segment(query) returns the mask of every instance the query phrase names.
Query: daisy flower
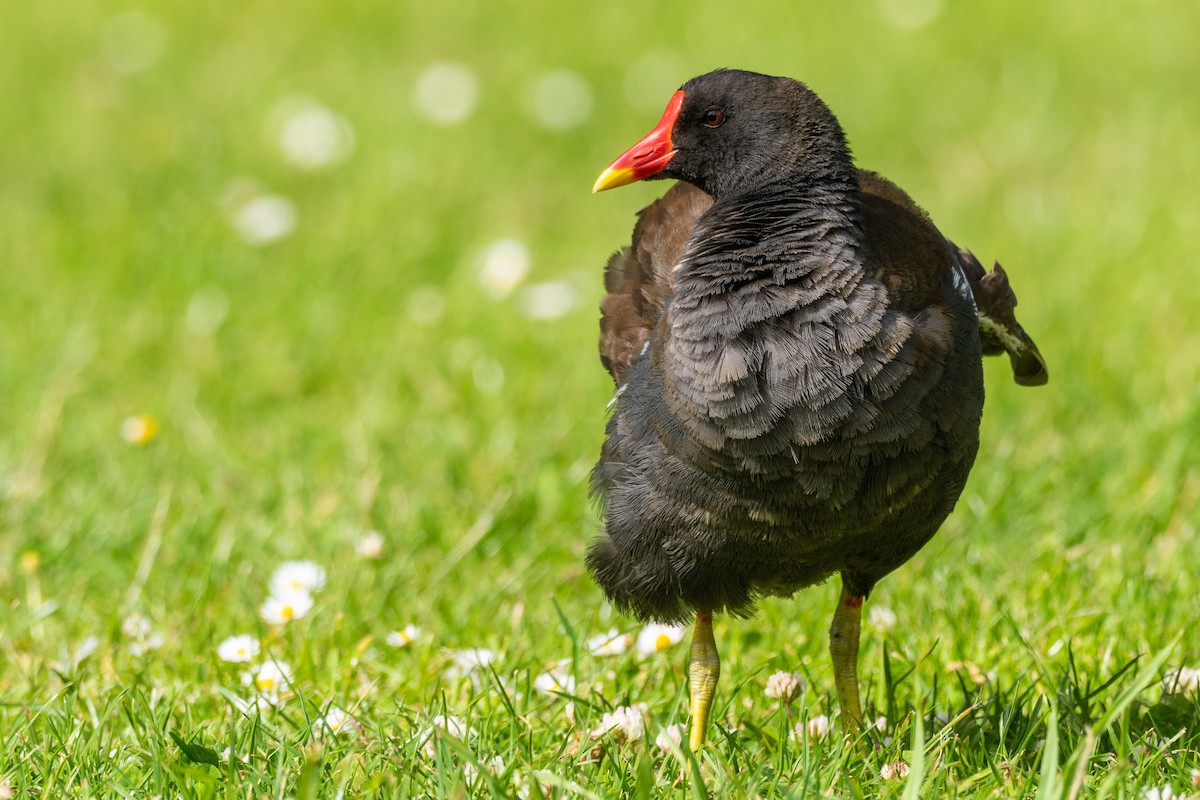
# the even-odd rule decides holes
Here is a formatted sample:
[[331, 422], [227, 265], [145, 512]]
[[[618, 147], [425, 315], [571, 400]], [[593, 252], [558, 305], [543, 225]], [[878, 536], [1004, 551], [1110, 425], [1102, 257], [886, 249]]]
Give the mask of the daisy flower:
[[417, 78], [414, 85], [414, 104], [417, 112], [436, 124], [447, 126], [459, 123], [466, 119], [474, 110], [478, 96], [478, 79], [470, 68], [458, 62], [442, 61], [431, 64]]
[[880, 770], [880, 776], [883, 780], [890, 781], [899, 781], [904, 779], [909, 773], [909, 767], [904, 761], [898, 761], [897, 762], [885, 764]]
[[498, 659], [498, 652], [484, 648], [468, 648], [450, 652], [454, 663], [452, 667], [447, 671], [452, 678], [466, 675], [479, 670], [484, 670]]
[[282, 595], [292, 592], [315, 593], [324, 588], [326, 580], [326, 571], [313, 561], [287, 561], [276, 569], [271, 578], [270, 585], [271, 595]]
[[[485, 772], [493, 776], [501, 775], [505, 769], [505, 764], [501, 756], [497, 755], [482, 763]], [[470, 763], [463, 764], [463, 776], [467, 783], [472, 783], [479, 777], [478, 772], [474, 765]]]
[[1200, 687], [1200, 669], [1184, 667], [1166, 672], [1162, 681], [1163, 693], [1188, 695], [1196, 693]]
[[439, 714], [432, 718], [429, 725], [421, 729], [417, 736], [422, 742], [423, 753], [432, 760], [436, 755], [435, 737], [447, 735], [464, 742], [468, 742], [477, 736], [477, 731], [459, 718], [451, 715], [443, 715]]
[[132, 640], [129, 645], [130, 652], [136, 657], [140, 657], [151, 651], [161, 648], [165, 640], [162, 634], [154, 631], [150, 622], [147, 618], [138, 612], [135, 612], [123, 620], [121, 628], [123, 633]]
[[888, 630], [895, 626], [897, 622], [897, 615], [888, 607], [880, 605], [871, 605], [868, 609], [868, 622], [874, 627], [880, 630]]
[[598, 634], [589, 638], [586, 642], [587, 649], [593, 656], [610, 656], [624, 654], [628, 648], [630, 637], [621, 633], [614, 628], [605, 633]]
[[243, 634], [226, 638], [218, 647], [218, 656], [224, 661], [232, 663], [245, 663], [250, 661], [260, 653], [260, 642], [253, 636]]
[[402, 629], [389, 632], [385, 639], [386, 644], [398, 648], [406, 647], [415, 641], [421, 634], [421, 629], [411, 623]]
[[574, 694], [576, 683], [575, 678], [560, 669], [555, 669], [543, 673], [537, 676], [533, 682], [534, 688], [546, 694], [555, 695], [560, 693], [567, 694]]
[[152, 441], [156, 438], [159, 428], [159, 423], [154, 417], [147, 415], [138, 415], [126, 418], [122, 421], [120, 430], [122, 438], [128, 443], [136, 445], [145, 445]]
[[498, 659], [499, 653], [485, 648], [471, 648], [449, 652], [454, 663], [442, 673], [446, 679], [452, 681], [467, 677], [476, 691], [480, 691], [482, 684], [482, 676], [486, 674], [490, 665]]
[[354, 145], [353, 129], [345, 119], [313, 99], [306, 97], [290, 97], [280, 102], [272, 111], [274, 125], [278, 130], [277, 144], [284, 158], [293, 165], [307, 171], [317, 171], [340, 163], [352, 152]]
[[657, 623], [649, 623], [639, 632], [635, 644], [635, 650], [641, 657], [647, 657], [667, 648], [681, 641], [687, 630], [685, 626], [664, 625]]
[[386, 542], [383, 536], [379, 531], [372, 530], [360, 536], [355, 545], [356, 553], [362, 558], [370, 560], [376, 560], [382, 557]]
[[290, 687], [293, 679], [290, 666], [286, 663], [278, 660], [271, 659], [266, 661], [252, 673], [246, 673], [243, 677], [243, 682], [252, 687], [258, 694], [261, 699], [272, 705], [277, 705], [280, 697], [280, 692]]
[[954, 661], [946, 664], [946, 670], [949, 672], [965, 671], [969, 679], [973, 682], [980, 685], [987, 682], [987, 676], [981, 667], [974, 663], [969, 661]]
[[100, 639], [95, 635], [86, 637], [79, 643], [74, 652], [71, 660], [72, 666], [77, 668], [81, 663], [95, 653], [100, 645]]
[[[245, 191], [229, 192], [231, 199], [226, 205], [231, 224], [246, 243], [255, 246], [263, 246], [287, 237], [294, 231], [297, 223], [297, 212], [295, 202], [283, 195], [262, 192], [256, 188], [246, 187]], [[242, 195], [234, 200], [235, 193]]]
[[235, 760], [245, 764], [249, 764], [249, 757], [245, 755], [239, 755], [233, 752], [230, 747], [227, 747], [217, 755], [222, 763], [229, 763]]
[[480, 285], [492, 298], [501, 299], [508, 296], [521, 284], [529, 270], [530, 262], [529, 250], [524, 243], [516, 239], [502, 239], [489, 244], [480, 255], [478, 279]]
[[298, 591], [290, 591], [286, 593], [274, 593], [265, 600], [260, 607], [259, 613], [262, 620], [272, 625], [283, 625], [291, 621], [301, 619], [311, 610], [313, 603], [311, 595], [306, 592]]
[[134, 612], [128, 616], [122, 621], [121, 628], [122, 632], [128, 637], [134, 639], [142, 639], [148, 636], [152, 631], [152, 626], [149, 620], [145, 616], [138, 612]]
[[315, 727], [319, 733], [324, 732], [336, 736], [346, 732], [358, 733], [362, 731], [362, 726], [360, 722], [346, 711], [336, 706], [331, 706], [316, 722]]

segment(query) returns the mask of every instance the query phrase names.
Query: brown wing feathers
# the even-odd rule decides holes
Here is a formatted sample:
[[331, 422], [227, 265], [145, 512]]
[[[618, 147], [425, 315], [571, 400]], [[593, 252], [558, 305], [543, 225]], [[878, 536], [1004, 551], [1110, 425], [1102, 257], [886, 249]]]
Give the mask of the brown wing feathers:
[[633, 232], [631, 245], [617, 252], [610, 258], [605, 271], [606, 295], [601, 302], [601, 328], [600, 349], [601, 359], [619, 387], [624, 381], [624, 372], [641, 351], [649, 337], [671, 288], [671, 272], [678, 262], [696, 221], [713, 202], [709, 195], [689, 184], [680, 182], [674, 186], [659, 199], [641, 211]]

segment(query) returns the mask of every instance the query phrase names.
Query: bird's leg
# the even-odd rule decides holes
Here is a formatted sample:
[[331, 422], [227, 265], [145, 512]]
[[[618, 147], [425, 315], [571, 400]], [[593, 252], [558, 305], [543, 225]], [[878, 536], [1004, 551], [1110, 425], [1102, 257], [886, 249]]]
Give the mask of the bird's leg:
[[691, 644], [689, 668], [690, 709], [691, 717], [690, 746], [692, 750], [698, 749], [705, 741], [707, 723], [720, 672], [720, 664], [712, 629], [712, 615], [707, 612], [697, 612]]
[[859, 649], [862, 596], [850, 593], [844, 581], [830, 630], [830, 651], [833, 663], [836, 687], [842, 720], [843, 732], [855, 736], [862, 728], [862, 718], [857, 671], [857, 660]]

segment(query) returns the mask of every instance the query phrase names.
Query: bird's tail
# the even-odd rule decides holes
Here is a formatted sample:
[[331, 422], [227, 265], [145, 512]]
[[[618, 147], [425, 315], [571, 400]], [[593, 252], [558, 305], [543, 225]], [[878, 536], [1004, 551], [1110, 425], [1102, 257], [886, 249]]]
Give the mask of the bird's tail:
[[969, 249], [954, 246], [960, 268], [970, 284], [978, 311], [980, 336], [984, 355], [997, 355], [1006, 351], [1010, 359], [1015, 382], [1023, 386], [1038, 386], [1048, 383], [1048, 373], [1046, 363], [1037, 346], [1017, 321], [1015, 315], [1017, 300], [1004, 270], [997, 261], [992, 271], [988, 273]]

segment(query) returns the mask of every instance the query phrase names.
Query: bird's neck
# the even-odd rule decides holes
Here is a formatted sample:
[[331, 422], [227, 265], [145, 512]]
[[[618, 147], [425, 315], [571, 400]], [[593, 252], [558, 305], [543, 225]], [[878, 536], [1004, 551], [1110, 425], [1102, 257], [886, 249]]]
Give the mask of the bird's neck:
[[811, 287], [815, 279], [841, 282], [852, 273], [861, 274], [861, 259], [857, 258], [863, 242], [862, 203], [856, 173], [845, 174], [831, 173], [816, 179], [810, 174], [798, 174], [718, 198], [712, 207], [700, 218], [677, 267], [674, 280], [675, 300], [686, 305], [690, 299], [740, 293], [747, 284], [784, 286], [800, 281]]
[[674, 290], [663, 319], [653, 358], [660, 370], [673, 413], [699, 443], [718, 451], [725, 437], [747, 438], [764, 434], [763, 419], [777, 418], [781, 395], [776, 387], [785, 386], [788, 398], [816, 396], [825, 382], [845, 365], [830, 315], [838, 315], [837, 324], [855, 328], [857, 316], [873, 314], [871, 302], [859, 302], [858, 294], [871, 291], [864, 279], [861, 207], [857, 185], [800, 182], [767, 186], [718, 200], [699, 221], [674, 276]]

